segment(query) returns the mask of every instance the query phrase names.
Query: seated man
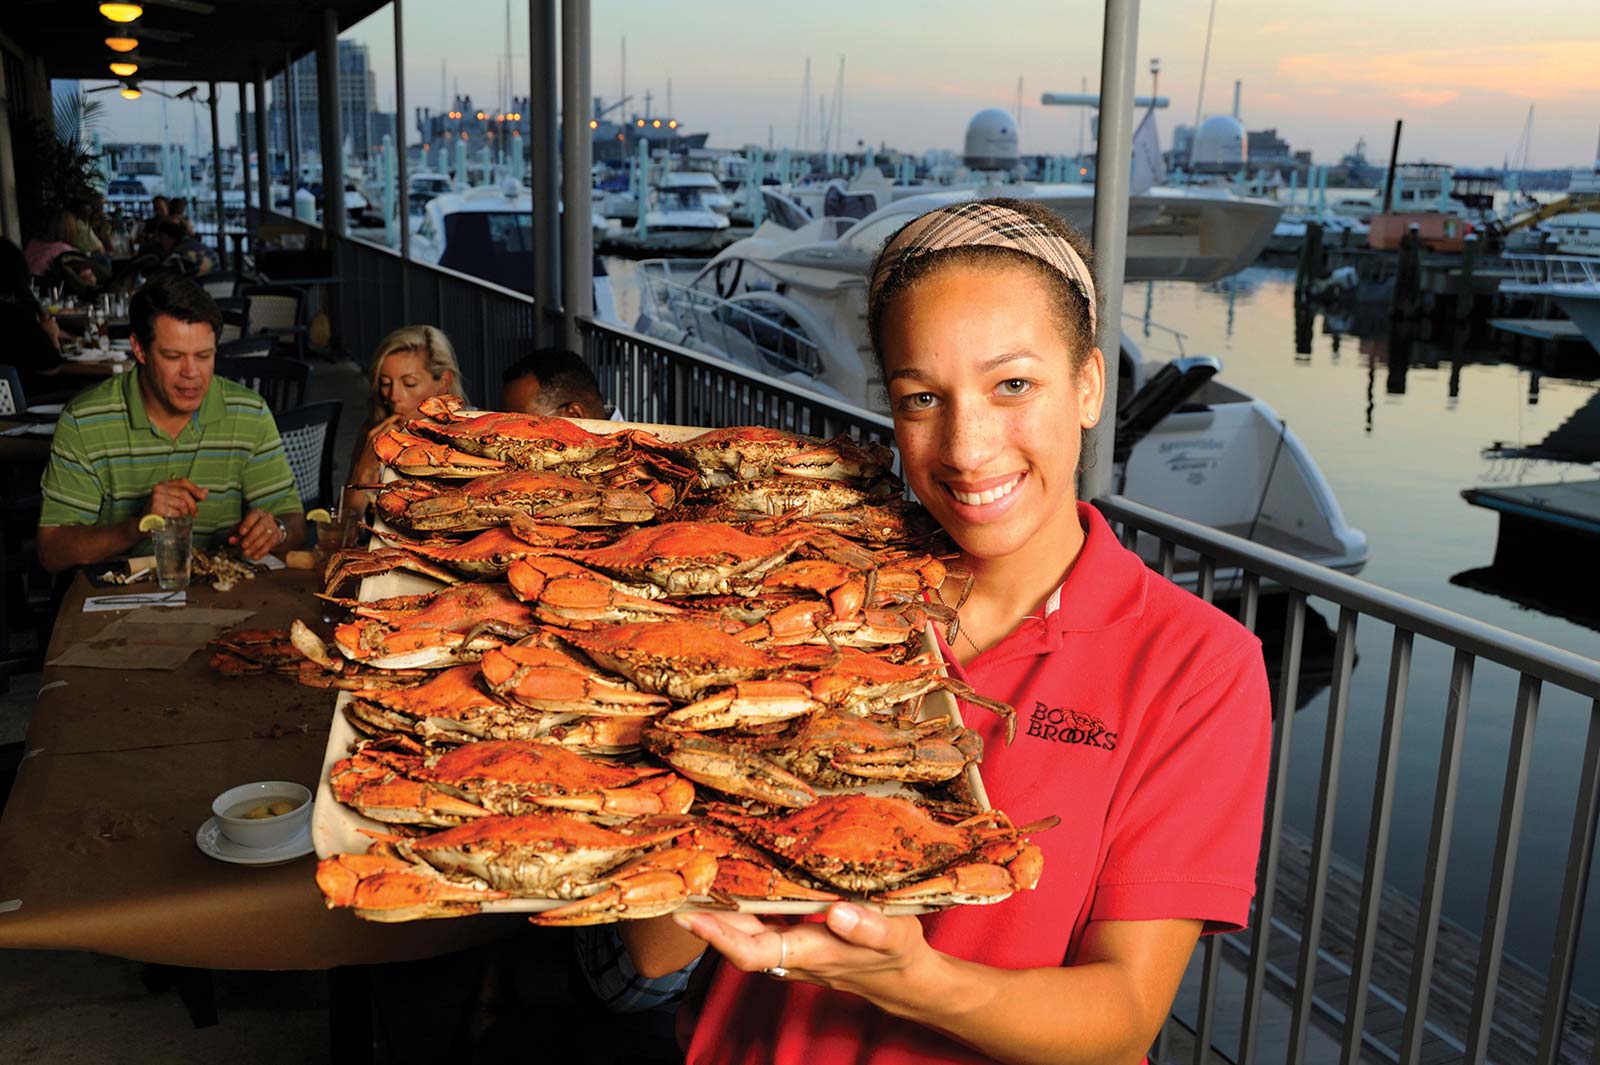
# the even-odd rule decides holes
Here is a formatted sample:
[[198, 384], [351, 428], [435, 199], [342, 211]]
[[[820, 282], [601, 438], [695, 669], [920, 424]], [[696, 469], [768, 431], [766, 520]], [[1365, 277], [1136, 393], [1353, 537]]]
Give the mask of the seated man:
[[192, 516], [195, 546], [207, 549], [235, 543], [250, 560], [304, 542], [302, 504], [273, 418], [264, 400], [245, 386], [212, 376], [216, 341], [222, 318], [215, 301], [191, 280], [163, 275], [150, 281], [134, 295], [129, 309], [136, 368], [84, 391], [67, 404], [59, 420], [44, 477], [37, 557], [51, 573], [150, 549], [137, 525], [145, 515]]
[[604, 402], [595, 376], [580, 356], [573, 352], [558, 348], [542, 348], [523, 356], [503, 373], [503, 387], [500, 404], [500, 410], [555, 416], [601, 420], [620, 420], [620, 416]]

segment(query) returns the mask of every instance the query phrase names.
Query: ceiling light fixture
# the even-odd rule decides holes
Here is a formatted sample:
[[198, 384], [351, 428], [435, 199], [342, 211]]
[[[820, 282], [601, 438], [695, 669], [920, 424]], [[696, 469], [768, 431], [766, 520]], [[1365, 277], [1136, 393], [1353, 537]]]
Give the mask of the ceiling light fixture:
[[104, 42], [106, 46], [114, 52], [125, 53], [134, 51], [139, 43], [137, 39], [130, 37], [107, 37]]
[[121, 89], [120, 94], [124, 99], [134, 100], [142, 97], [142, 91], [132, 86]]
[[137, 3], [113, 2], [100, 3], [98, 9], [101, 15], [112, 22], [121, 23], [128, 23], [139, 19], [143, 13], [143, 6]]
[[138, 64], [131, 62], [113, 62], [109, 64], [110, 72], [119, 77], [130, 77], [137, 73], [139, 69]]

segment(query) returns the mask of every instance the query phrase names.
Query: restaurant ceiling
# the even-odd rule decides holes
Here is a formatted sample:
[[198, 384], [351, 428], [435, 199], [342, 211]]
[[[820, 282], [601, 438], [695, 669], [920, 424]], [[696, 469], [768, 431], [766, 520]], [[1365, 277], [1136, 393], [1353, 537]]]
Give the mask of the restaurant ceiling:
[[26, 54], [43, 58], [50, 78], [113, 79], [107, 65], [115, 57], [105, 43], [107, 37], [130, 35], [140, 40], [138, 81], [252, 81], [257, 63], [262, 64], [269, 76], [282, 69], [286, 49], [297, 57], [313, 49], [321, 38], [324, 9], [336, 10], [341, 31], [388, 5], [386, 0], [326, 0], [315, 4], [290, 0], [206, 0], [212, 10], [209, 15], [156, 3], [145, 3], [142, 17], [131, 28], [109, 22], [99, 14], [97, 0], [0, 0], [0, 31]]

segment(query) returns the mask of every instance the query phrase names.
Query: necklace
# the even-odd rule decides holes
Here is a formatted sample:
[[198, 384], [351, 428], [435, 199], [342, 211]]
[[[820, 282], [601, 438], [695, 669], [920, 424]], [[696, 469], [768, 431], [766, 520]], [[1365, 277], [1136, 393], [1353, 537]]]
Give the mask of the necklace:
[[[962, 626], [959, 611], [959, 606], [964, 604], [970, 593], [973, 579], [969, 575], [956, 609], [951, 607], [955, 615], [956, 631], [957, 637], [964, 637], [973, 650], [975, 654], [981, 654], [982, 650], [970, 634], [967, 628]], [[942, 605], [950, 609], [950, 606], [944, 595], [942, 584], [936, 592]]]

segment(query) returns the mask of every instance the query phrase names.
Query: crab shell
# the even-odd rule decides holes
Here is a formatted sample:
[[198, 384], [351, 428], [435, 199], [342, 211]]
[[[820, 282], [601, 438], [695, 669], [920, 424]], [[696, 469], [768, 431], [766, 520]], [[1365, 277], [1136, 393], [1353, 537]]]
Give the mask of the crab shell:
[[490, 814], [517, 815], [545, 808], [621, 817], [687, 812], [694, 795], [693, 785], [669, 771], [652, 767], [626, 767], [590, 759], [559, 747], [521, 741], [481, 741], [445, 751], [422, 755], [413, 745], [360, 745], [351, 757], [339, 761], [329, 775], [335, 797], [373, 819], [390, 822], [449, 826]]
[[682, 442], [670, 443], [642, 432], [634, 433], [637, 444], [686, 461], [698, 469], [702, 487], [715, 487], [736, 481], [788, 474], [798, 476], [839, 480], [876, 478], [888, 472], [893, 463], [893, 453], [880, 445], [862, 445], [843, 437], [827, 441], [762, 427], [738, 427], [708, 431]]
[[591, 433], [565, 418], [517, 412], [463, 412], [464, 401], [454, 395], [444, 395], [424, 401], [419, 410], [428, 417], [409, 422], [410, 431], [441, 441], [463, 451], [497, 460], [516, 468], [532, 470], [577, 467], [576, 473], [596, 473], [624, 462], [633, 440], [626, 432], [609, 435]]
[[434, 668], [455, 665], [478, 656], [482, 651], [529, 634], [535, 625], [532, 613], [503, 584], [472, 584], [454, 585], [426, 595], [396, 597], [351, 605], [357, 619], [335, 628], [335, 643], [343, 654], [356, 662], [382, 668]]
[[448, 875], [476, 877], [496, 889], [521, 897], [577, 898], [589, 893], [585, 887], [630, 859], [667, 844], [693, 830], [693, 820], [679, 816], [645, 817], [614, 826], [603, 826], [573, 814], [533, 813], [518, 816], [489, 817], [413, 839], [396, 839], [388, 843], [400, 857], [421, 861]]
[[783, 563], [805, 542], [803, 531], [775, 537], [754, 536], [731, 525], [716, 523], [674, 522], [628, 532], [609, 546], [588, 550], [555, 550], [551, 552], [617, 576], [653, 585], [669, 595], [700, 595], [733, 594], [737, 588], [759, 590], [762, 576]]
[[373, 451], [383, 464], [408, 477], [433, 476], [452, 478], [469, 478], [504, 472], [508, 469], [507, 463], [495, 458], [487, 458], [451, 447], [448, 443], [429, 439], [397, 427], [386, 431], [373, 440]]
[[942, 823], [908, 800], [852, 794], [822, 796], [808, 806], [779, 815], [753, 816], [735, 808], [713, 807], [706, 816], [763, 850], [794, 864], [832, 887], [889, 901], [932, 901], [966, 893], [972, 901], [994, 901], [1014, 890], [1034, 887], [1042, 867], [1042, 854], [1013, 828], [1001, 813], [992, 812], [955, 824]]
[[664, 620], [618, 624], [594, 630], [563, 633], [561, 638], [579, 648], [602, 667], [627, 677], [644, 690], [686, 700], [696, 698], [701, 691], [769, 674], [783, 667], [782, 659], [763, 652], [714, 627], [689, 621]]
[[488, 652], [481, 663], [483, 681], [493, 693], [539, 711], [634, 716], [659, 713], [670, 705], [666, 698], [658, 694], [641, 692], [584, 666], [567, 654], [531, 640]]
[[364, 854], [335, 854], [317, 864], [316, 880], [329, 908], [350, 907], [363, 919], [384, 922], [397, 922], [425, 918], [451, 917], [478, 913], [482, 903], [506, 898], [506, 893], [492, 890], [478, 880], [456, 881], [448, 879], [428, 868], [388, 854], [371, 852]]
[[441, 530], [472, 531], [508, 524], [522, 516], [570, 526], [598, 526], [646, 522], [656, 517], [657, 505], [643, 490], [596, 487], [583, 480], [554, 473], [531, 471], [518, 471], [477, 478], [456, 489], [421, 491], [408, 482], [404, 489], [387, 488], [377, 496], [379, 509], [386, 516], [419, 531]]

